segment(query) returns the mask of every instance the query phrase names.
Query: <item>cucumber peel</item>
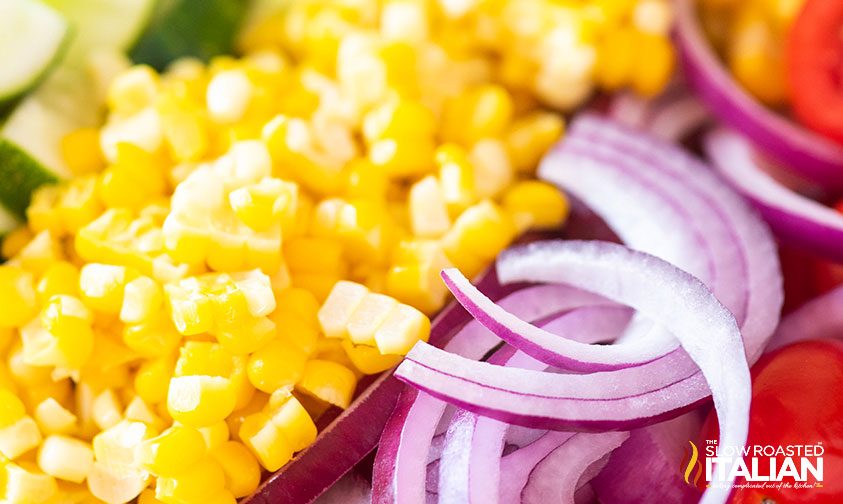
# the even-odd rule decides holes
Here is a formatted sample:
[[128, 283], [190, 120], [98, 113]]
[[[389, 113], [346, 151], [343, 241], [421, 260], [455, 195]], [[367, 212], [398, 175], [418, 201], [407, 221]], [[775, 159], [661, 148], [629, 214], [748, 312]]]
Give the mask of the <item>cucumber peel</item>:
[[[11, 141], [0, 138], [0, 191], [0, 201], [9, 213], [21, 220], [25, 220], [26, 210], [29, 205], [32, 192], [38, 187], [44, 184], [58, 182], [57, 177], [26, 152]], [[2, 215], [0, 215], [0, 224], [2, 224]]]

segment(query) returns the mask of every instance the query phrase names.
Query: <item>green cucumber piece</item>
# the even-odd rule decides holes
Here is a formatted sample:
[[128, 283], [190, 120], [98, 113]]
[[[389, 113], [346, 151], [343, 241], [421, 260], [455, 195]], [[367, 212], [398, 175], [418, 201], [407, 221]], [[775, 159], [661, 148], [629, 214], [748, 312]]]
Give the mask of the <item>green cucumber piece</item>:
[[213, 56], [231, 53], [234, 39], [248, 6], [246, 0], [161, 0], [157, 5], [149, 26], [129, 55], [135, 62], [148, 64], [161, 71], [174, 60], [180, 57], [192, 56], [206, 61]]
[[70, 39], [70, 26], [66, 19], [57, 11], [35, 0], [2, 0], [0, 4], [0, 45], [3, 49], [0, 53], [0, 114], [10, 110], [23, 95], [36, 87], [61, 59]]
[[[9, 140], [0, 139], [0, 200], [9, 214], [21, 220], [25, 220], [26, 209], [29, 205], [32, 192], [38, 187], [44, 184], [57, 182], [55, 175], [25, 151]], [[0, 231], [2, 231], [4, 217], [0, 211]]]

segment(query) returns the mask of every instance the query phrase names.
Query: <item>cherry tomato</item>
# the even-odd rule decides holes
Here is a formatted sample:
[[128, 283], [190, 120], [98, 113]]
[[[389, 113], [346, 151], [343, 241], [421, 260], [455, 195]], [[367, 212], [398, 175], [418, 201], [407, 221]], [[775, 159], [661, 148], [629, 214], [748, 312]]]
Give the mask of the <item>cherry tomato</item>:
[[[823, 486], [819, 488], [763, 489], [737, 488], [732, 495], [731, 504], [781, 504], [785, 503], [830, 504], [843, 502], [843, 397], [839, 392], [843, 387], [843, 343], [830, 340], [818, 340], [795, 343], [763, 356], [752, 368], [753, 391], [748, 445], [813, 445], [820, 442], [824, 448], [823, 460], [824, 466]], [[702, 441], [719, 438], [716, 418], [712, 411], [704, 425]], [[779, 467], [783, 462], [783, 458], [778, 458]], [[764, 467], [766, 459], [759, 464]]]
[[807, 0], [791, 28], [787, 42], [787, 69], [791, 102], [796, 116], [806, 126], [833, 140], [843, 143], [843, 88], [840, 81], [843, 76], [843, 42], [841, 42], [840, 33], [843, 26], [843, 3], [839, 0]]

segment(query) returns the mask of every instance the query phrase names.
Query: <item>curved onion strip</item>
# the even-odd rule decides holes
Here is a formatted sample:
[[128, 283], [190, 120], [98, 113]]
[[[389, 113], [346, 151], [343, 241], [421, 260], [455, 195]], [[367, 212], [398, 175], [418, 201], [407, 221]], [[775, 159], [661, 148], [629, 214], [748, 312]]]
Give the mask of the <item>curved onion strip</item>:
[[[385, 427], [376, 458], [373, 476], [373, 502], [420, 502], [425, 489], [424, 477], [426, 460], [437, 425], [445, 412], [446, 404], [426, 394], [408, 389], [402, 396]], [[544, 285], [526, 288], [501, 299], [500, 304], [527, 319], [536, 320], [558, 312], [582, 306], [607, 303], [604, 298], [565, 286]], [[479, 359], [501, 341], [476, 321], [471, 321], [446, 345], [445, 351], [471, 359]]]
[[621, 445], [630, 435], [626, 432], [607, 432], [603, 433], [578, 433], [548, 454], [544, 459], [535, 466], [521, 494], [521, 502], [525, 504], [542, 504], [550, 502], [573, 504], [579, 481], [590, 466]]
[[672, 89], [653, 99], [648, 100], [637, 96], [630, 92], [621, 93], [613, 98], [609, 108], [609, 116], [620, 123], [643, 132], [644, 131], [664, 140], [677, 142], [701, 127], [710, 120], [710, 114], [707, 108], [688, 92], [678, 87]]
[[[768, 228], [739, 195], [725, 187], [723, 181], [702, 162], [676, 146], [662, 142], [648, 135], [637, 134], [612, 122], [592, 116], [580, 116], [571, 128], [569, 137], [583, 133], [597, 143], [614, 145], [614, 149], [626, 156], [638, 158], [663, 178], [671, 178], [682, 182], [704, 197], [710, 206], [713, 217], [728, 219], [735, 233], [735, 243], [741, 250], [748, 279], [745, 283], [748, 297], [744, 311], [734, 310], [743, 314], [741, 326], [748, 359], [751, 364], [759, 357], [768, 339], [778, 324], [783, 298], [782, 277], [775, 243]], [[548, 171], [554, 170], [552, 166], [547, 166]]]
[[606, 467], [591, 481], [591, 485], [603, 504], [621, 504], [631, 502], [651, 503], [658, 502], [685, 504], [697, 503], [701, 494], [697, 487], [684, 483], [684, 474], [677, 470], [684, 458], [687, 462], [690, 452], [683, 454], [683, 449], [689, 449], [688, 441], [696, 439], [699, 434], [702, 422], [698, 412], [692, 412], [666, 422], [631, 431], [629, 439], [619, 448], [613, 452]]
[[722, 121], [746, 135], [761, 149], [810, 179], [828, 186], [843, 187], [843, 147], [804, 128], [758, 102], [742, 89], [720, 62], [706, 39], [698, 21], [695, 0], [679, 0], [675, 2], [676, 26], [676, 37], [684, 70], [684, 77], [697, 94]]
[[831, 338], [840, 338], [843, 333], [843, 286], [840, 286], [809, 301], [785, 317], [774, 334], [766, 350], [768, 352], [789, 344], [804, 340]]
[[[446, 497], [446, 502], [473, 502], [487, 504], [496, 503], [500, 484], [501, 458], [505, 438], [510, 426], [490, 418], [481, 417], [466, 411], [461, 411], [455, 416], [448, 429], [440, 467], [439, 494]], [[629, 321], [632, 312], [627, 308], [613, 305], [584, 307], [559, 316], [542, 327], [548, 332], [562, 336], [567, 334], [584, 342], [594, 343], [612, 340], [620, 334]], [[504, 347], [489, 359], [489, 363], [524, 369], [546, 370], [546, 365], [511, 347]]]
[[500, 480], [499, 493], [499, 502], [506, 503], [519, 502], [521, 493], [529, 478], [533, 468], [553, 450], [575, 435], [575, 433], [554, 431], [546, 431], [546, 433], [532, 443], [502, 458], [500, 462], [500, 472], [507, 477]]
[[[310, 502], [326, 491], [361, 460], [377, 447], [383, 430], [400, 394], [406, 387], [392, 375], [391, 370], [374, 379], [355, 401], [321, 432], [314, 443], [296, 455], [293, 460], [271, 475], [254, 494], [244, 500], [243, 504], [267, 504], [279, 502]], [[472, 319], [457, 303], [449, 303], [431, 323], [430, 343], [441, 346], [450, 340], [462, 326]], [[484, 290], [497, 299], [520, 287], [516, 285], [499, 285], [494, 269], [490, 269], [477, 280], [484, 286]]]
[[776, 234], [788, 243], [840, 262], [843, 258], [843, 214], [796, 193], [782, 185], [759, 167], [753, 148], [744, 138], [731, 131], [721, 129], [711, 132], [705, 139], [706, 151], [714, 165], [725, 179], [755, 205]]
[[[523, 269], [523, 276], [533, 276], [541, 270], [540, 280], [554, 280], [557, 272], [570, 268], [582, 271], [581, 275], [565, 275], [570, 283], [576, 277], [575, 285], [636, 309], [672, 331], [699, 367], [711, 390], [721, 427], [720, 446], [743, 446], [747, 436], [750, 393], [749, 373], [739, 332], [733, 317], [697, 279], [659, 259], [615, 244], [591, 242], [547, 242], [530, 244], [510, 253], [514, 270]], [[514, 423], [542, 428], [562, 428], [579, 427], [618, 428], [623, 425], [643, 425], [672, 414], [687, 404], [698, 384], [695, 379], [684, 380], [675, 387], [655, 391], [651, 394], [629, 394], [629, 387], [640, 388], [637, 384], [617, 382], [611, 388], [595, 387], [593, 377], [614, 372], [585, 375], [562, 375], [508, 368], [464, 359], [435, 349], [425, 344], [417, 344], [396, 371], [396, 376], [424, 391], [472, 411]], [[703, 502], [724, 502], [730, 490], [726, 488], [714, 487], [705, 494]]]

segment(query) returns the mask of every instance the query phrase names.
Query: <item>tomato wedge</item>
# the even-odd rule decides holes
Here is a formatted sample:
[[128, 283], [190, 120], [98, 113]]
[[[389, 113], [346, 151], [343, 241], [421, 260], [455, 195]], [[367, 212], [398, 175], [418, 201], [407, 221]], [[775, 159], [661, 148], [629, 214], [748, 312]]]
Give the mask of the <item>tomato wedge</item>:
[[787, 40], [787, 60], [790, 97], [794, 113], [804, 125], [833, 140], [843, 143], [843, 38], [840, 33], [843, 28], [843, 0], [807, 0], [792, 27]]

